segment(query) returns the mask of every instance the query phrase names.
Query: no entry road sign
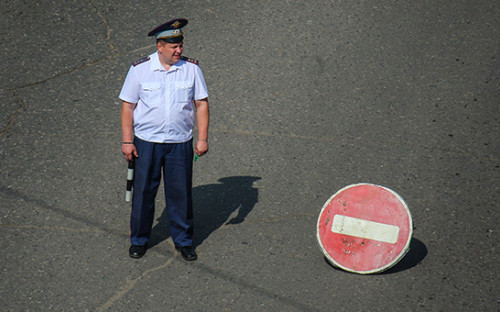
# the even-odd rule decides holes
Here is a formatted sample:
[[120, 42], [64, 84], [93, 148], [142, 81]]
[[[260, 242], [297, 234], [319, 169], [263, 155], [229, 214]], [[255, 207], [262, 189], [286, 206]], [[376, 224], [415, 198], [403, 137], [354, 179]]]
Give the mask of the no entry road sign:
[[366, 274], [382, 272], [397, 263], [408, 251], [412, 233], [412, 221], [410, 212], [403, 198], [393, 191], [385, 187], [378, 185], [364, 183], [346, 186], [333, 195], [324, 205], [319, 216], [317, 224], [317, 238], [320, 246], [325, 256], [331, 264], [347, 271], [362, 274]]

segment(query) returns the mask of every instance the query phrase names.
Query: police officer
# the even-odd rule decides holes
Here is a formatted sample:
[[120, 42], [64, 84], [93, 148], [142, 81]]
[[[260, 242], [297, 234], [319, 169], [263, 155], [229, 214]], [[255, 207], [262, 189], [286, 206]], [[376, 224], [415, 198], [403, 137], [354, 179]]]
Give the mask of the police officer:
[[[121, 119], [123, 144], [121, 150], [128, 161], [135, 161], [131, 218], [131, 244], [128, 255], [133, 258], [141, 258], [146, 252], [151, 233], [154, 216], [156, 194], [163, 174], [164, 188], [167, 215], [171, 235], [176, 247], [184, 259], [189, 261], [198, 259], [193, 244], [192, 173], [193, 155], [203, 156], [208, 150], [209, 106], [207, 89], [203, 75], [197, 61], [183, 56], [183, 29], [189, 22], [185, 19], [174, 19], [152, 30], [148, 35], [156, 38], [156, 52], [133, 63], [129, 70], [119, 97], [122, 101]], [[193, 130], [196, 115], [198, 138], [193, 152]]]

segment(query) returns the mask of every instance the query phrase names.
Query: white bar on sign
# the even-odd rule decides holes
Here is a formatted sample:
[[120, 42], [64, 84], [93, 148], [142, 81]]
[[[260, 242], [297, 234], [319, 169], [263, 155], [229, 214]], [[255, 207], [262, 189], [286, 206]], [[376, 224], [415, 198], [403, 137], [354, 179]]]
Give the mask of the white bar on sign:
[[399, 226], [385, 224], [346, 216], [337, 214], [334, 217], [332, 224], [331, 231], [335, 233], [358, 237], [373, 240], [385, 242], [393, 244], [397, 242], [399, 231]]

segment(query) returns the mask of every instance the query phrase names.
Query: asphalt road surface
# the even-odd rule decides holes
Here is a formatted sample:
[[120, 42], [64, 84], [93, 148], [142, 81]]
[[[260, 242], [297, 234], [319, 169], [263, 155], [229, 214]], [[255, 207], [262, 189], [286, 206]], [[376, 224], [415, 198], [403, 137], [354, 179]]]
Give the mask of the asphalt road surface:
[[[500, 311], [499, 267], [500, 167], [499, 3], [492, 1], [143, 1], [63, 0], [19, 1], [2, 1], [0, 15], [1, 50], [0, 85], [0, 306], [2, 311]], [[198, 261], [186, 263], [174, 249], [162, 212], [165, 202], [159, 193], [152, 246], [141, 260], [128, 257], [130, 205], [125, 202], [126, 162], [120, 152], [120, 103], [118, 95], [130, 63], [155, 51], [154, 41], [145, 34], [158, 25], [177, 16], [187, 18], [184, 55], [198, 59], [206, 77], [211, 107], [210, 152], [195, 163], [194, 192]], [[360, 181], [390, 187], [407, 201], [415, 225], [409, 253], [390, 270], [374, 275], [358, 275], [334, 268], [325, 259], [316, 241], [316, 222], [323, 203], [340, 188]]]

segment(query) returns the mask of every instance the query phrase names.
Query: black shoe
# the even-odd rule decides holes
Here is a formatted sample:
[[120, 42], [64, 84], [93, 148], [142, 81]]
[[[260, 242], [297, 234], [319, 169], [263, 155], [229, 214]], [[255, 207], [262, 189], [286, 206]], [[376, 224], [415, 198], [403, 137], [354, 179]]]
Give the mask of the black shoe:
[[147, 245], [140, 246], [138, 245], [131, 245], [129, 249], [129, 256], [133, 258], [141, 258], [145, 254], [147, 249]]
[[187, 261], [193, 261], [197, 259], [197, 255], [195, 249], [191, 246], [184, 246], [182, 247], [176, 247], [177, 250], [179, 250], [183, 258]]

